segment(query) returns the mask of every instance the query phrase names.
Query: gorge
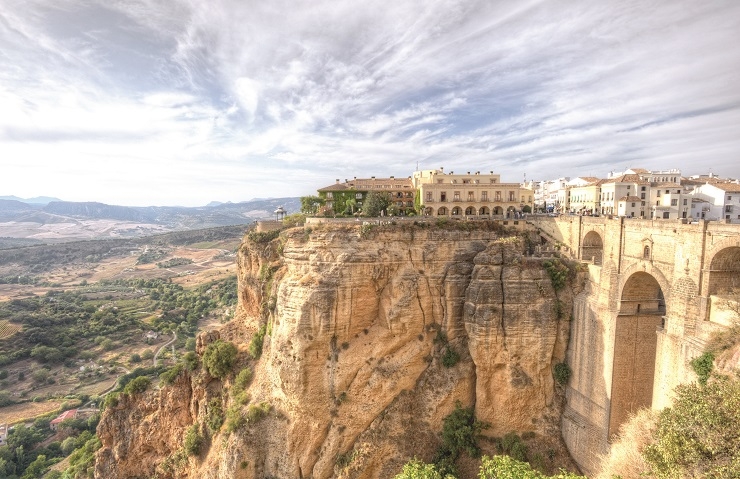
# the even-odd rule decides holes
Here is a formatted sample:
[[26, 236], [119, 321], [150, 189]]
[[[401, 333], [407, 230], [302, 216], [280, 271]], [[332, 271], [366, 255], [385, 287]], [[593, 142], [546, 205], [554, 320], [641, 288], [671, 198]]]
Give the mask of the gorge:
[[[740, 235], [733, 225], [691, 225], [634, 220], [568, 217], [512, 222], [446, 222], [400, 221], [396, 224], [308, 223], [304, 228], [250, 233], [239, 250], [239, 306], [237, 317], [219, 331], [204, 333], [197, 339], [199, 356], [218, 340], [233, 342], [239, 349], [233, 371], [222, 378], [212, 377], [202, 366], [181, 372], [170, 386], [136, 395], [123, 395], [106, 409], [97, 432], [103, 445], [97, 456], [95, 477], [320, 478], [339, 477], [392, 478], [411, 457], [431, 461], [439, 445], [442, 420], [459, 404], [473, 407], [477, 418], [490, 424], [486, 437], [499, 437], [509, 432], [530, 433], [554, 452], [561, 447], [561, 436], [579, 467], [589, 475], [596, 470], [600, 455], [608, 451], [610, 436], [636, 407], [669, 404], [669, 389], [677, 383], [693, 380], [686, 361], [701, 352], [706, 336], [725, 321], [716, 306], [740, 268]], [[203, 438], [196, 454], [183, 453], [183, 439], [194, 424]], [[553, 377], [555, 365], [566, 362], [574, 373], [564, 388]], [[249, 367], [252, 380], [237, 394], [238, 373]], [[225, 426], [210, 421], [219, 414], [225, 417]], [[243, 419], [236, 429], [228, 425], [235, 417]]]

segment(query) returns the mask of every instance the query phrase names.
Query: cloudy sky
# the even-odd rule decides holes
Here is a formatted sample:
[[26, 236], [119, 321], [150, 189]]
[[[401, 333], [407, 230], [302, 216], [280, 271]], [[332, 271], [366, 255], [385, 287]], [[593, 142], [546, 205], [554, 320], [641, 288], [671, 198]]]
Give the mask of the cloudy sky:
[[346, 177], [407, 176], [417, 168], [501, 173], [505, 181], [586, 175], [598, 176], [629, 167], [680, 168], [684, 174], [712, 173], [740, 177], [740, 2], [736, 0], [602, 0], [598, 1], [418, 0], [269, 0], [0, 0], [0, 195], [49, 195], [72, 201], [93, 201], [129, 205], [202, 205], [212, 201], [241, 201], [256, 197], [301, 196]]

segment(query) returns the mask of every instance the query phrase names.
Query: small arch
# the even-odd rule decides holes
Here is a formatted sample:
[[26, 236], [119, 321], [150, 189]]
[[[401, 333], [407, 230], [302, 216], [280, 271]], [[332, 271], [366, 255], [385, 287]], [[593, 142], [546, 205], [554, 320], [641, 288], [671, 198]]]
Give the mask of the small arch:
[[594, 265], [601, 265], [603, 260], [603, 241], [601, 235], [595, 231], [591, 230], [584, 237], [581, 249], [581, 260], [589, 261], [593, 260]]
[[643, 259], [646, 260], [650, 260], [651, 258], [651, 253], [650, 246], [648, 245], [644, 245], [643, 250]]
[[426, 216], [432, 216], [434, 212], [433, 208], [429, 207], [425, 208], [424, 212]]
[[503, 215], [504, 213], [504, 211], [502, 207], [500, 206], [496, 206], [495, 208], [494, 206], [493, 213], [495, 215]]
[[479, 215], [488, 215], [490, 214], [490, 210], [488, 207], [484, 206], [482, 207], [481, 207], [479, 211]]
[[460, 207], [456, 206], [452, 209], [451, 214], [453, 216], [460, 216], [462, 211]]
[[476, 215], [476, 208], [472, 206], [468, 206], [465, 211], [465, 215], [469, 216]]
[[449, 213], [448, 212], [447, 208], [443, 206], [438, 209], [437, 214], [439, 216], [445, 216]]

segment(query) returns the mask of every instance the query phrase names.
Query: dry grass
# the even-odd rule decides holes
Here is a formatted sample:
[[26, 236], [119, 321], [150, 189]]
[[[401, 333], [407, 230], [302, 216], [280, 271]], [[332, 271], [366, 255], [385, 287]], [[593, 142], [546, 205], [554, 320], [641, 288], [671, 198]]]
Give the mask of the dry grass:
[[4, 407], [0, 409], [1, 422], [11, 425], [20, 422], [32, 420], [38, 417], [49, 413], [58, 410], [65, 400], [62, 399], [58, 400], [52, 400], [41, 402], [27, 402]]
[[21, 329], [21, 325], [15, 324], [10, 322], [6, 320], [0, 320], [0, 340], [8, 338], [13, 335]]
[[634, 415], [621, 427], [619, 435], [612, 445], [610, 454], [603, 459], [600, 473], [594, 479], [611, 479], [616, 476], [626, 479], [644, 479], [652, 476], [645, 473], [651, 469], [642, 457], [643, 448], [653, 442], [656, 431], [657, 423], [657, 413], [648, 409], [642, 409]]

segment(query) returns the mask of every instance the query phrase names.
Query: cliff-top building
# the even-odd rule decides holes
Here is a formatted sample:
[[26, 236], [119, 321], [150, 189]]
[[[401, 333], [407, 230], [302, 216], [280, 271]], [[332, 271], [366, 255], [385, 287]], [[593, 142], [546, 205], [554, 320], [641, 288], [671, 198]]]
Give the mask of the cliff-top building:
[[367, 196], [371, 192], [388, 192], [398, 214], [405, 215], [414, 211], [414, 203], [415, 191], [410, 178], [396, 178], [392, 176], [388, 178], [378, 178], [374, 177], [367, 179], [361, 179], [355, 178], [341, 182], [337, 178], [335, 184], [319, 189], [318, 194], [325, 202], [325, 209], [336, 214], [353, 214], [361, 209]]
[[[325, 200], [325, 209], [335, 214], [353, 214], [362, 208], [368, 194], [373, 191], [389, 193], [396, 213], [401, 215], [416, 214], [431, 216], [458, 218], [477, 218], [513, 216], [524, 211], [532, 211], [534, 199], [533, 190], [516, 183], [502, 183], [499, 174], [483, 174], [479, 172], [462, 174], [447, 173], [442, 169], [415, 171], [412, 177], [401, 179], [393, 177], [387, 178], [352, 179], [341, 182], [338, 178], [334, 184], [317, 190], [319, 197]], [[415, 201], [418, 197], [419, 211], [415, 211]]]
[[446, 216], [456, 218], [466, 218], [512, 215], [528, 210], [532, 211], [534, 198], [533, 190], [523, 187], [518, 183], [502, 183], [499, 174], [485, 174], [468, 172], [464, 174], [447, 173], [441, 168], [437, 170], [425, 170], [413, 172], [412, 180], [414, 188], [418, 190], [424, 216]]

